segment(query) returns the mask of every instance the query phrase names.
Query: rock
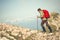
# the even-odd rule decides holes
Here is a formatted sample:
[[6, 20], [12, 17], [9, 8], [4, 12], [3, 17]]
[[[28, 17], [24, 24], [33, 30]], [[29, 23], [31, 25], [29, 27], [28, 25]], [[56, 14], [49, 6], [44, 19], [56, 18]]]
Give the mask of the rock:
[[10, 40], [5, 37], [3, 37], [1, 38], [0, 39], [1, 40]]
[[12, 25], [7, 24], [3, 23], [0, 23], [0, 30], [1, 28], [0, 32], [0, 36], [1, 38], [5, 37], [10, 40], [20, 40], [18, 39], [22, 40], [25, 39], [32, 34], [36, 33], [38, 31], [34, 30], [31, 30], [27, 28], [23, 28]]

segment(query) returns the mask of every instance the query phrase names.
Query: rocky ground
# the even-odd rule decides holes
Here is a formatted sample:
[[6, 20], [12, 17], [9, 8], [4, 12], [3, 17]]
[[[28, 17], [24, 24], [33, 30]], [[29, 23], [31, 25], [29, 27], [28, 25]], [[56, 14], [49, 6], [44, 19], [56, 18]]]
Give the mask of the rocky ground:
[[60, 40], [60, 32], [49, 33], [45, 33], [40, 32], [33, 34], [24, 40]]
[[8, 40], [24, 40], [25, 39], [32, 34], [36, 33], [38, 31], [36, 30], [32, 30], [25, 28], [17, 27], [19, 26], [9, 25], [4, 23], [0, 23], [0, 40], [5, 40], [3, 39]]
[[46, 27], [46, 30], [48, 30], [48, 32], [45, 32], [45, 33], [38, 30], [31, 30], [27, 28], [24, 28], [17, 26], [4, 23], [0, 23], [0, 40], [60, 40], [60, 30], [59, 32], [60, 28], [60, 14], [56, 13], [53, 13], [52, 12], [51, 17], [48, 22], [49, 22], [49, 24], [53, 30], [52, 34], [51, 32], [50, 34], [49, 31]]

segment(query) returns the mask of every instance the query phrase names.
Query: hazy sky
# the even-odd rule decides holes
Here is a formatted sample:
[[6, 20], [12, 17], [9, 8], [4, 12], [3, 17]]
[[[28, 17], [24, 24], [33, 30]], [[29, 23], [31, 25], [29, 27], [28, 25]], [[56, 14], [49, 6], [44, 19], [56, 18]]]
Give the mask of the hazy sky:
[[60, 11], [60, 7], [59, 3], [60, 5], [60, 0], [0, 0], [0, 18], [13, 18], [17, 19], [18, 18], [23, 19], [27, 18], [25, 19], [31, 18], [35, 18], [36, 16], [37, 15], [38, 15], [37, 9], [39, 8], [46, 9], [50, 12], [55, 11], [59, 12]]

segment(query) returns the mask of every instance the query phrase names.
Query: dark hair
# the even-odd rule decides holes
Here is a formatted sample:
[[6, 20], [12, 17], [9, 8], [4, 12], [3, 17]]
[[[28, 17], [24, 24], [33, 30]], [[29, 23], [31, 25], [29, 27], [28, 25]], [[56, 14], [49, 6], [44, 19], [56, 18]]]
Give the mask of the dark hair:
[[37, 11], [41, 10], [41, 8], [38, 8]]

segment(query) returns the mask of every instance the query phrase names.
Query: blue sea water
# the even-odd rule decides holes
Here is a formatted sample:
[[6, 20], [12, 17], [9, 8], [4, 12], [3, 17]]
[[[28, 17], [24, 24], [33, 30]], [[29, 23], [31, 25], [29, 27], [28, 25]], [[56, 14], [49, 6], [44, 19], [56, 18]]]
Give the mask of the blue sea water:
[[[10, 21], [6, 22], [6, 19], [0, 20], [0, 23], [7, 23], [7, 24], [12, 24], [13, 25], [19, 26], [24, 28], [28, 28], [33, 30], [42, 30], [40, 23], [41, 24], [41, 20], [40, 19], [38, 19], [38, 24], [37, 24], [37, 20], [35, 19], [30, 21], [22, 20], [22, 21], [16, 21], [16, 22], [11, 23]], [[38, 25], [38, 26], [37, 26]]]

